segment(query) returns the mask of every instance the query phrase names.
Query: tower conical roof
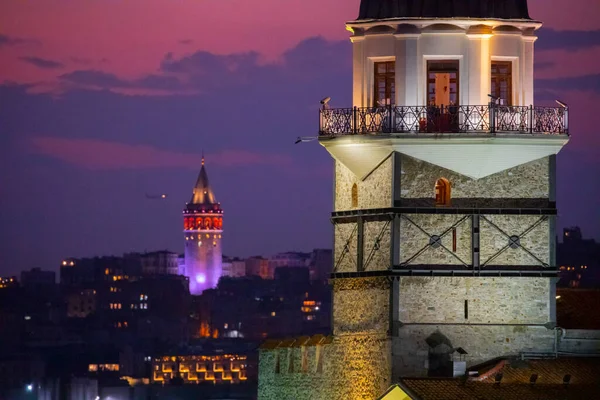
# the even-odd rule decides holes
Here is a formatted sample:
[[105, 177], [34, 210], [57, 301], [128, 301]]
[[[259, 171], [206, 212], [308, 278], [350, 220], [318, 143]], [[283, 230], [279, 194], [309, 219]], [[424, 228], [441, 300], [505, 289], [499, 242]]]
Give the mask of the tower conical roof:
[[209, 184], [209, 181], [205, 166], [204, 156], [202, 159], [202, 166], [194, 188], [192, 198], [189, 204], [216, 204], [217, 202], [213, 191]]

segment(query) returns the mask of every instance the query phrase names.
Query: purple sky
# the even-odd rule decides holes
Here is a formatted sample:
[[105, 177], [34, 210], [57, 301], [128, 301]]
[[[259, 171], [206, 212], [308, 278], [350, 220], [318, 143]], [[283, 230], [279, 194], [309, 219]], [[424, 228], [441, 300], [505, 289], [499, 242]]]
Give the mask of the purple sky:
[[[56, 270], [63, 257], [78, 257], [160, 249], [183, 250], [181, 211], [189, 197], [199, 169], [202, 150], [206, 153], [208, 175], [224, 211], [224, 253], [242, 256], [331, 246], [332, 233], [329, 216], [331, 209], [332, 161], [317, 143], [294, 146], [295, 137], [316, 135], [318, 100], [331, 95], [335, 107], [351, 105], [350, 45], [342, 23], [357, 16], [359, 0], [269, 0], [193, 1], [143, 0], [83, 2], [48, 0], [40, 3], [6, 0], [0, 6], [0, 275], [11, 274], [33, 267]], [[536, 46], [536, 88], [538, 105], [558, 98], [570, 104], [572, 141], [558, 157], [559, 226], [581, 225], [585, 235], [600, 238], [600, 139], [594, 119], [600, 103], [600, 77], [596, 60], [600, 59], [600, 3], [595, 0], [546, 3], [530, 0], [530, 15], [546, 22]], [[147, 200], [145, 194], [169, 193], [166, 201]]]

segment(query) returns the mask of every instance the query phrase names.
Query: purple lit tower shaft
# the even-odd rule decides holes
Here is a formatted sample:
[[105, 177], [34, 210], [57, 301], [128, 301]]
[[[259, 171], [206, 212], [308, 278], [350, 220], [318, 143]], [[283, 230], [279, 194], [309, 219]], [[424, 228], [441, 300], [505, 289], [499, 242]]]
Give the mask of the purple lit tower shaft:
[[184, 219], [185, 259], [185, 274], [189, 279], [191, 295], [200, 295], [204, 290], [216, 287], [219, 279], [222, 274], [222, 249], [221, 245], [222, 233], [222, 223], [223, 211], [220, 205], [216, 200], [208, 180], [203, 157], [201, 170], [194, 188], [192, 198], [183, 211]]

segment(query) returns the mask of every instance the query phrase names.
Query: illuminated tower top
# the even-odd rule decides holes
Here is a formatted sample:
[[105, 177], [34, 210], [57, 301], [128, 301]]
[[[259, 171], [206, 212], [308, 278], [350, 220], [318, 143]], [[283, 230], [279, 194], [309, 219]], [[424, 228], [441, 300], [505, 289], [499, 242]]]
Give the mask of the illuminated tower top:
[[205, 167], [205, 161], [203, 156], [202, 161], [202, 166], [194, 188], [192, 197], [188, 206], [196, 206], [192, 208], [198, 208], [197, 206], [210, 206], [218, 204], [215, 198], [214, 192], [210, 186], [208, 176]]

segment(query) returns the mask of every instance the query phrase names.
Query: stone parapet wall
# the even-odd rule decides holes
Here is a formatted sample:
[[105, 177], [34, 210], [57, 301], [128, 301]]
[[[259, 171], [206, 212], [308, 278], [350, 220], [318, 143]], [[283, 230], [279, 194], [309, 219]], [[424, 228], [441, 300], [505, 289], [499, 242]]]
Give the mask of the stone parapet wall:
[[[488, 361], [494, 358], [517, 355], [522, 352], [553, 353], [555, 349], [555, 330], [546, 328], [542, 326], [508, 325], [405, 325], [399, 329], [399, 335], [393, 339], [393, 380], [401, 377], [418, 377], [427, 376], [427, 369], [431, 361], [430, 352], [435, 351], [442, 354], [448, 349], [461, 347], [469, 353], [463, 357], [468, 367]], [[442, 336], [447, 340], [447, 344], [439, 346], [435, 349], [431, 349], [426, 340], [434, 335], [438, 337]], [[459, 356], [455, 353], [453, 357], [457, 361]]]
[[501, 324], [545, 324], [550, 322], [551, 303], [552, 283], [551, 278], [515, 277], [401, 277], [399, 287], [399, 321], [405, 324], [420, 323]]
[[[259, 359], [259, 375], [258, 400], [351, 400], [374, 399], [386, 391], [391, 383], [391, 340], [387, 336], [375, 335], [352, 335], [335, 337], [332, 343], [305, 348], [299, 347], [268, 349], [261, 349]], [[289, 352], [293, 353], [292, 357], [297, 361], [301, 359], [303, 350], [306, 352], [308, 369], [304, 370], [296, 368], [290, 370], [287, 363], [280, 364], [282, 359], [289, 360]], [[280, 361], [279, 370], [277, 368], [278, 356]], [[322, 368], [317, 367], [322, 362]]]
[[[392, 181], [393, 157], [389, 157], [384, 161], [367, 177], [362, 181], [351, 171], [338, 161], [335, 162], [335, 194], [334, 211], [343, 211], [357, 209], [387, 208], [392, 206]], [[352, 207], [352, 185], [357, 184], [358, 194], [358, 207]]]
[[389, 327], [390, 315], [390, 281], [386, 278], [357, 278], [353, 279], [336, 279], [333, 283], [333, 323], [334, 335], [347, 334], [378, 334], [387, 335]]

